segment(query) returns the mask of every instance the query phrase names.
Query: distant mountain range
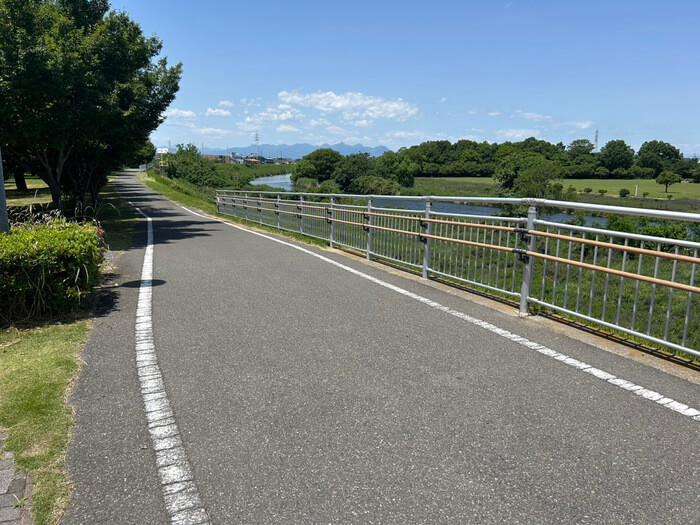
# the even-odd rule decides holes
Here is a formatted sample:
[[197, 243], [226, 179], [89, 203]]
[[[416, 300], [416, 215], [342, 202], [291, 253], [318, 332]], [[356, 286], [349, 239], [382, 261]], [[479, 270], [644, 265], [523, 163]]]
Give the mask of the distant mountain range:
[[[379, 156], [390, 149], [384, 146], [368, 147], [360, 144], [350, 145], [341, 142], [333, 145], [328, 144], [316, 145], [301, 143], [291, 145], [281, 144], [277, 145], [269, 144], [260, 144], [259, 148], [261, 155], [268, 157], [277, 157], [299, 159], [317, 149], [324, 148], [330, 148], [344, 155], [355, 153], [368, 153], [372, 156]], [[210, 148], [204, 147], [203, 154], [218, 155], [223, 155], [233, 153], [243, 156], [257, 153], [258, 149], [254, 144], [246, 147], [234, 147], [226, 149], [218, 148]]]

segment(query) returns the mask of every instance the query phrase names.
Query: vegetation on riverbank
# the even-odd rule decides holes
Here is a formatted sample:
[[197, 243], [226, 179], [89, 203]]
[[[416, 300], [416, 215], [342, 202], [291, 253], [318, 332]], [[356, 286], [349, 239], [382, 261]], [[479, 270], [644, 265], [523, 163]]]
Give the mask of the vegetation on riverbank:
[[175, 180], [183, 180], [199, 188], [230, 189], [244, 189], [249, 186], [250, 182], [256, 178], [287, 173], [291, 172], [291, 166], [285, 165], [264, 164], [260, 165], [242, 164], [222, 164], [202, 156], [196, 146], [192, 144], [185, 145], [179, 144], [176, 152], [166, 155], [162, 160], [168, 178]]
[[[678, 184], [671, 187], [668, 194], [664, 193], [662, 186], [649, 179], [616, 180], [612, 179], [582, 179], [569, 182], [573, 190], [566, 195], [572, 200], [593, 204], [668, 210], [673, 211], [700, 212], [700, 184]], [[414, 187], [402, 190], [401, 195], [421, 195], [475, 197], [496, 197], [500, 195], [498, 183], [491, 177], [421, 177], [415, 179]], [[619, 197], [620, 189], [629, 189], [631, 196]], [[636, 188], [638, 196], [633, 196]], [[602, 195], [598, 190], [606, 190]], [[667, 195], [673, 196], [670, 200]]]

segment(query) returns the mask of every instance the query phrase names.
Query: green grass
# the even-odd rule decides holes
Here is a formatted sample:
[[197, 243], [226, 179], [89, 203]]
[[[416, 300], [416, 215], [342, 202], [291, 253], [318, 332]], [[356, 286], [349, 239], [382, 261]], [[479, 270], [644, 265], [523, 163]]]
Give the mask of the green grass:
[[[15, 327], [0, 331], [0, 426], [7, 430], [9, 437], [3, 449], [14, 453], [19, 468], [30, 473], [32, 480], [32, 512], [36, 525], [57, 523], [68, 503], [72, 489], [63, 469], [66, 450], [73, 421], [72, 408], [65, 403], [79, 367], [79, 356], [84, 346], [91, 322], [85, 318], [91, 314], [86, 310], [77, 317], [44, 323], [39, 326]], [[101, 191], [101, 199], [95, 215], [105, 233], [105, 242], [111, 250], [117, 251], [129, 248], [136, 219], [134, 210], [122, 200], [112, 181]], [[8, 192], [8, 204], [25, 207], [46, 203], [45, 195], [31, 193], [21, 196], [13, 189]], [[34, 190], [41, 189], [43, 182], [29, 178], [26, 183]]]
[[20, 193], [17, 189], [13, 179], [7, 180], [4, 184], [7, 202], [7, 207], [22, 206], [27, 206], [31, 204], [46, 204], [52, 201], [50, 192], [48, 186], [40, 179], [33, 177], [27, 177], [26, 181], [29, 191]]
[[252, 222], [260, 230], [303, 242], [323, 246], [328, 246], [328, 242], [294, 233], [283, 231], [251, 221], [217, 213], [215, 198], [215, 190], [208, 188], [199, 188], [183, 180], [175, 180], [159, 176], [155, 170], [137, 174], [136, 178], [142, 183], [170, 200], [179, 204], [199, 210], [213, 216], [224, 219], [229, 222], [250, 226]]
[[[591, 188], [596, 195], [599, 189], [606, 189], [610, 195], [620, 200], [643, 200], [642, 193], [649, 192], [647, 199], [659, 199], [666, 201], [668, 195], [672, 195], [674, 199], [700, 199], [700, 184], [694, 183], [680, 183], [669, 186], [668, 194], [664, 192], [664, 186], [656, 183], [653, 179], [561, 179], [560, 181], [566, 188], [570, 185], [575, 187], [581, 193], [585, 187]], [[631, 191], [630, 197], [622, 199], [618, 198], [618, 193], [621, 188], [625, 188]], [[638, 186], [638, 197], [634, 199], [635, 190], [635, 186]]]
[[32, 480], [32, 511], [35, 525], [56, 523], [66, 507], [70, 494], [70, 485], [63, 469], [69, 431], [73, 424], [72, 409], [65, 404], [66, 395], [77, 372], [79, 355], [86, 340], [90, 324], [87, 320], [70, 320], [63, 323], [49, 324], [26, 330], [11, 329], [0, 332], [0, 426], [8, 430], [8, 437], [3, 450], [13, 452], [19, 469], [30, 473]]
[[[700, 208], [700, 183], [681, 183], [670, 186], [668, 194], [664, 192], [664, 187], [649, 179], [559, 179], [566, 189], [571, 185], [577, 190], [576, 201], [597, 204], [688, 212], [697, 212]], [[402, 195], [421, 195], [473, 197], [498, 197], [498, 183], [489, 177], [420, 177], [415, 179], [415, 187], [402, 190]], [[619, 198], [618, 193], [623, 187], [631, 191], [631, 197]], [[598, 192], [599, 188], [607, 190], [607, 194], [601, 196]], [[592, 192], [588, 194], [583, 193], [583, 188], [591, 188]], [[634, 197], [635, 185], [638, 185], [638, 196]], [[650, 192], [646, 198], [641, 195], [645, 192]], [[670, 194], [672, 199], [667, 199]]]
[[133, 208], [123, 201], [112, 180], [110, 180], [107, 185], [100, 193], [101, 199], [96, 212], [95, 217], [99, 222], [101, 227], [105, 232], [104, 239], [109, 250], [116, 251], [122, 251], [128, 248], [131, 244], [132, 236], [134, 227], [137, 221], [136, 213]]
[[464, 196], [497, 196], [498, 188], [498, 184], [490, 177], [419, 177], [415, 179], [414, 187], [402, 189], [402, 195]]

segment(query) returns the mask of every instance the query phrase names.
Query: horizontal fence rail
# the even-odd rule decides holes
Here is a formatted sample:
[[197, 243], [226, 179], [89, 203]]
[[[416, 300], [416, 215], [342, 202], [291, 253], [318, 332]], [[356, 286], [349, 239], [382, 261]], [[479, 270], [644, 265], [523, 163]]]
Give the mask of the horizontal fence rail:
[[[700, 223], [700, 214], [680, 213], [536, 199], [368, 196], [364, 195], [250, 192], [219, 190], [217, 194], [217, 210], [221, 213], [280, 229], [328, 241], [332, 247], [341, 247], [364, 253], [367, 258], [386, 261], [421, 272], [424, 277], [436, 276], [519, 301], [521, 314], [527, 314], [533, 305], [700, 357], [700, 313], [698, 302], [700, 287], [696, 276], [700, 243], [611, 230], [596, 225], [592, 227], [542, 220], [543, 212], [555, 208], [598, 213], [649, 217], [653, 221], [684, 221], [688, 224]], [[527, 213], [517, 217], [469, 213], [470, 205], [518, 206]], [[463, 204], [464, 212], [457, 213], [436, 208], [442, 203]]]

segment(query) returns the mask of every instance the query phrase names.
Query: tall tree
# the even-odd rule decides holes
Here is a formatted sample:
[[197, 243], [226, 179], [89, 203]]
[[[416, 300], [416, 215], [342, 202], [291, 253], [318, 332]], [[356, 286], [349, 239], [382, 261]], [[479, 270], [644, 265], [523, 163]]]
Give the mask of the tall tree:
[[639, 150], [636, 165], [643, 168], [649, 168], [654, 170], [654, 176], [660, 175], [662, 171], [668, 171], [675, 172], [677, 165], [682, 158], [680, 151], [672, 145], [662, 141], [653, 140], [643, 143]]
[[601, 149], [599, 158], [601, 165], [608, 169], [611, 172], [617, 168], [628, 169], [632, 166], [634, 159], [634, 150], [626, 144], [624, 140], [611, 140]]
[[158, 38], [144, 37], [139, 26], [123, 13], [107, 12], [109, 5], [106, 0], [0, 0], [0, 143], [6, 142], [13, 158], [24, 160], [26, 170], [38, 174], [49, 186], [55, 206], [62, 210], [62, 192], [66, 189], [83, 197], [88, 192], [95, 197], [96, 190], [108, 171], [118, 165], [148, 138], [148, 134], [162, 121], [161, 115], [174, 98], [181, 74], [181, 66], [168, 67], [165, 59], [155, 60], [162, 46]]
[[569, 159], [573, 162], [577, 161], [578, 157], [588, 157], [592, 153], [595, 148], [594, 144], [590, 140], [586, 139], [578, 139], [573, 141], [568, 145], [566, 149], [566, 153]]

